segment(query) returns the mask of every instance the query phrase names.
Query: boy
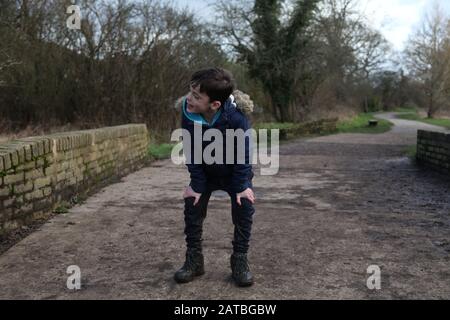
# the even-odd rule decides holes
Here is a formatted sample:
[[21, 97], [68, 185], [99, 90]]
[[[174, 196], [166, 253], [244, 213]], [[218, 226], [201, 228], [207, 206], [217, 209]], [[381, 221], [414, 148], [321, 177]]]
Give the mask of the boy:
[[[190, 83], [190, 91], [188, 95], [180, 100], [182, 112], [182, 128], [188, 130], [190, 134], [191, 150], [190, 155], [186, 155], [186, 162], [191, 180], [183, 195], [185, 205], [184, 209], [185, 231], [187, 247], [185, 264], [173, 275], [178, 284], [192, 281], [195, 277], [204, 274], [204, 259], [202, 253], [202, 227], [207, 211], [208, 202], [212, 192], [216, 190], [224, 190], [230, 195], [232, 207], [232, 219], [234, 226], [233, 253], [230, 259], [233, 280], [239, 286], [249, 286], [253, 284], [253, 277], [250, 271], [247, 258], [248, 244], [250, 239], [255, 197], [252, 188], [253, 173], [249, 153], [249, 137], [245, 142], [245, 163], [234, 161], [232, 165], [224, 160], [222, 165], [215, 163], [207, 165], [202, 158], [201, 164], [197, 164], [194, 160], [194, 149], [201, 148], [201, 153], [210, 142], [201, 142], [196, 144], [194, 140], [194, 126], [201, 126], [202, 134], [212, 128], [222, 131], [224, 146], [226, 141], [226, 129], [241, 129], [245, 131], [250, 128], [248, 119], [242, 111], [252, 102], [243, 98], [237, 104], [232, 94], [238, 91], [233, 92], [234, 81], [230, 72], [220, 68], [211, 68], [198, 71], [193, 74]], [[233, 156], [236, 160], [236, 149], [239, 144], [235, 143]], [[223, 147], [223, 159], [227, 159], [226, 154], [226, 148]]]

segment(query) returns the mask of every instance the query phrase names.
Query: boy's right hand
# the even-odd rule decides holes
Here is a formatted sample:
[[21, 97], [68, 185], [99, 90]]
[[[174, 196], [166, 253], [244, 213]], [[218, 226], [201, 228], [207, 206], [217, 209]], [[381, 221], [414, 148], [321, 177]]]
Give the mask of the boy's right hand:
[[195, 198], [194, 203], [194, 207], [197, 204], [201, 196], [201, 193], [198, 193], [194, 191], [191, 187], [192, 186], [189, 186], [184, 190], [183, 197], [184, 198], [194, 197]]

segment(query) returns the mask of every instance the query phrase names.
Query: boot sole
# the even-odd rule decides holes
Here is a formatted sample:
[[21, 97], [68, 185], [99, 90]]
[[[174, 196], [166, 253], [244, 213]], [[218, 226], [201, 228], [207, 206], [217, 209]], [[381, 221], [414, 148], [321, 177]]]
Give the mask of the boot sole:
[[253, 280], [250, 282], [238, 282], [233, 276], [232, 278], [233, 280], [238, 287], [247, 287], [252, 286], [254, 282]]
[[180, 284], [192, 282], [191, 281], [195, 280], [195, 278], [201, 276], [205, 274], [205, 271], [200, 271], [202, 272], [199, 272], [195, 274], [194, 275], [192, 279], [179, 279], [175, 277], [174, 278], [175, 281]]

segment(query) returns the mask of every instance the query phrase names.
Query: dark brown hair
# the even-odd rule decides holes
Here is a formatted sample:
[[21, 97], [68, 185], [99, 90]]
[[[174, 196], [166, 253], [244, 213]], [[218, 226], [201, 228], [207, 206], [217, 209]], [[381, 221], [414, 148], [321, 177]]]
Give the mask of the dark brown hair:
[[209, 68], [197, 71], [193, 74], [190, 81], [190, 85], [193, 87], [197, 87], [199, 84], [199, 92], [207, 94], [211, 102], [216, 100], [221, 102], [222, 106], [234, 90], [235, 82], [231, 73], [227, 70], [220, 68]]

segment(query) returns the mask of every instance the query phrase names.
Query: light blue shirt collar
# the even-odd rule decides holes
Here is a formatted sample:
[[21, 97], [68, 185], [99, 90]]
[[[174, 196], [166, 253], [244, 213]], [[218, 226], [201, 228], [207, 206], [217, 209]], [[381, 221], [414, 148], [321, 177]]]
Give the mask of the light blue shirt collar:
[[204, 117], [200, 114], [195, 113], [191, 113], [187, 111], [187, 103], [185, 98], [184, 100], [182, 109], [185, 116], [190, 120], [198, 124], [210, 126], [213, 126], [214, 124], [219, 118], [222, 112], [222, 108], [219, 109], [214, 116], [211, 122], [212, 123], [208, 123]]

